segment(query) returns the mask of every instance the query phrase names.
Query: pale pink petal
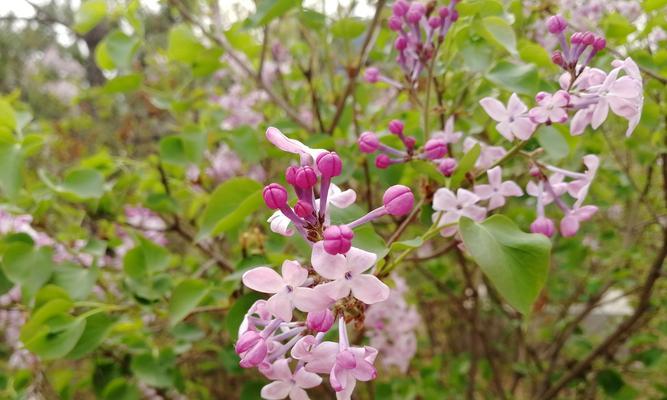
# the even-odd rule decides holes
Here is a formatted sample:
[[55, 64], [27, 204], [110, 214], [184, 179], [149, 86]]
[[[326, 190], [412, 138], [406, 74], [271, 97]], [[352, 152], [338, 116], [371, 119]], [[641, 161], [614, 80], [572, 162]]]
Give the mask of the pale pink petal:
[[333, 303], [333, 299], [328, 296], [325, 292], [320, 289], [321, 285], [314, 288], [310, 288], [298, 287], [293, 289], [292, 300], [293, 303], [296, 308], [304, 312], [314, 312], [323, 310]]
[[285, 284], [295, 287], [301, 286], [305, 282], [308, 277], [308, 272], [305, 268], [301, 267], [297, 261], [289, 260], [285, 260], [282, 265], [282, 276]]
[[[289, 396], [290, 400], [309, 400], [309, 398], [306, 391], [299, 387], [295, 385], [294, 385], [289, 393]], [[303, 368], [300, 369], [303, 370]]]
[[377, 259], [376, 254], [372, 253], [353, 247], [345, 255], [347, 263], [347, 270], [355, 274], [360, 274], [372, 267], [375, 263]]
[[316, 272], [317, 272], [326, 279], [335, 279], [342, 278], [347, 271], [348, 273], [346, 259], [342, 254], [332, 255], [325, 251], [323, 245], [323, 241], [319, 241], [313, 245], [311, 259], [311, 263]]
[[626, 131], [626, 137], [630, 137], [635, 129], [638, 125], [640, 121], [641, 117], [641, 113], [638, 113], [635, 117], [630, 119], [628, 122], [629, 122], [628, 127]]
[[627, 119], [634, 117], [639, 111], [639, 106], [636, 99], [627, 99], [619, 97], [609, 96], [607, 98], [609, 105], [611, 109], [614, 113]]
[[264, 293], [277, 293], [285, 287], [285, 284], [282, 278], [277, 272], [270, 268], [266, 267], [257, 267], [244, 273], [242, 279], [245, 286], [256, 291]]
[[473, 205], [465, 207], [462, 211], [462, 214], [467, 216], [472, 219], [476, 221], [480, 221], [484, 219], [486, 215], [486, 209], [482, 207]]
[[310, 357], [311, 361], [308, 362], [305, 367], [307, 371], [315, 373], [329, 373], [334, 365], [336, 356], [339, 350], [339, 344], [334, 342], [327, 342], [329, 341], [320, 343], [315, 349], [312, 350]]
[[435, 213], [431, 216], [434, 223], [439, 220], [438, 226], [441, 227], [453, 224], [459, 221], [460, 216], [460, 212], [445, 212], [440, 218], [440, 213]]
[[291, 297], [286, 290], [276, 294], [271, 297], [267, 300], [267, 308], [272, 314], [286, 322], [291, 322], [293, 313], [292, 314], [293, 308]]
[[572, 214], [573, 215], [581, 222], [589, 220], [598, 210], [598, 207], [590, 205], [586, 206], [584, 206], [573, 211]]
[[336, 207], [341, 209], [346, 208], [351, 205], [356, 201], [356, 193], [353, 189], [348, 189], [342, 192], [339, 188], [332, 184], [330, 189], [328, 198], [330, 203]]
[[372, 274], [362, 274], [357, 276], [356, 276], [350, 280], [350, 286], [354, 297], [366, 304], [374, 304], [386, 300], [389, 296], [390, 291], [389, 287]]
[[521, 117], [517, 117], [511, 124], [512, 133], [518, 138], [522, 140], [527, 140], [531, 137], [535, 130], [536, 126], [529, 118]]
[[541, 191], [540, 191], [539, 187], [535, 182], [531, 180], [526, 186], [526, 193], [531, 196], [536, 197], [537, 197], [543, 192]]
[[439, 211], [444, 211], [456, 208], [457, 203], [457, 199], [453, 192], [446, 188], [440, 188], [435, 192], [432, 204], [433, 204], [433, 209]]
[[332, 388], [337, 392], [343, 391], [348, 385], [349, 382], [354, 382], [354, 379], [348, 371], [337, 364], [332, 368], [330, 375], [330, 383]]
[[615, 96], [627, 98], [635, 98], [641, 96], [642, 89], [640, 84], [635, 80], [627, 76], [624, 76], [615, 81], [611, 86], [609, 93], [610, 95]]
[[528, 109], [526, 105], [522, 102], [516, 93], [513, 93], [510, 98], [508, 103], [508, 107], [507, 112], [508, 110], [509, 115], [516, 116], [525, 113]]
[[503, 206], [506, 204], [505, 197], [498, 193], [497, 193], [492, 196], [491, 196], [487, 207], [489, 211]]
[[458, 189], [457, 192], [457, 198], [458, 204], [464, 207], [477, 203], [479, 201], [479, 197], [472, 192], [468, 190], [464, 189]]
[[443, 131], [444, 135], [450, 135], [454, 133], [454, 117], [452, 116], [450, 116], [446, 121], [444, 132]]
[[357, 359], [357, 363], [355, 368], [351, 371], [354, 378], [360, 381], [368, 381], [374, 379], [377, 375], [376, 369], [374, 367], [371, 363], [362, 359]]
[[291, 223], [290, 219], [283, 215], [282, 212], [278, 210], [266, 221], [270, 223], [270, 229], [274, 232], [284, 236], [292, 236], [295, 230], [290, 227]]
[[563, 90], [559, 90], [553, 95], [552, 100], [552, 104], [556, 107], [562, 108], [568, 105], [570, 100], [570, 96], [567, 92]]
[[497, 166], [487, 171], [488, 180], [491, 186], [495, 188], [499, 188], [502, 182], [502, 171], [500, 166]]
[[299, 360], [309, 360], [312, 356], [313, 347], [316, 342], [315, 337], [311, 335], [307, 335], [298, 340], [292, 349], [291, 354], [292, 358]]
[[481, 184], [479, 185], [475, 185], [474, 188], [474, 192], [480, 199], [485, 200], [489, 198], [490, 198], [494, 191], [492, 186], [487, 184]]
[[344, 278], [342, 278], [334, 281], [323, 284], [319, 286], [321, 291], [333, 300], [337, 300], [345, 297], [349, 295], [350, 291], [350, 281]]
[[514, 138], [514, 136], [512, 132], [512, 125], [513, 124], [508, 121], [502, 121], [496, 125], [496, 128], [499, 133], [508, 140], [512, 141]]
[[291, 139], [286, 136], [278, 129], [274, 127], [269, 127], [266, 131], [266, 138], [273, 144], [281, 150], [288, 152], [297, 154], [306, 153], [311, 149], [300, 141], [293, 139]]
[[293, 385], [291, 383], [282, 381], [275, 381], [263, 387], [260, 394], [263, 399], [272, 400], [278, 400], [286, 398], [291, 390]]
[[506, 120], [508, 117], [508, 113], [504, 106], [501, 102], [494, 98], [490, 97], [486, 97], [480, 100], [480, 104], [488, 115], [493, 119], [500, 122]]
[[570, 127], [570, 131], [571, 135], [575, 136], [580, 135], [584, 132], [585, 128], [591, 123], [592, 116], [593, 114], [590, 108], [580, 110], [575, 114], [571, 121]]
[[340, 392], [336, 392], [336, 400], [350, 400], [353, 392], [356, 386], [356, 380], [354, 379], [349, 379], [348, 383], [345, 388], [341, 391]]
[[583, 162], [586, 167], [587, 167], [588, 171], [591, 175], [594, 175], [599, 167], [600, 162], [599, 157], [593, 154], [590, 154], [583, 157]]
[[549, 119], [549, 115], [548, 111], [546, 107], [538, 106], [531, 109], [530, 110], [528, 114], [532, 121], [538, 123], [544, 123]]
[[294, 379], [297, 385], [302, 388], [307, 389], [312, 388], [318, 386], [322, 382], [322, 378], [318, 375], [314, 373], [306, 371], [303, 367], [294, 374]]
[[562, 108], [554, 108], [548, 113], [548, 117], [550, 121], [557, 123], [563, 123], [567, 121], [568, 115], [566, 111]]
[[521, 189], [518, 184], [513, 181], [506, 181], [504, 182], [503, 182], [500, 188], [500, 192], [503, 196], [507, 197], [512, 196], [521, 196], [523, 195], [523, 191]]
[[595, 105], [591, 120], [591, 125], [593, 129], [597, 129], [606, 119], [608, 115], [609, 108], [607, 100], [601, 97], [597, 104]]
[[291, 370], [289, 366], [289, 359], [282, 358], [274, 362], [271, 366], [271, 375], [273, 380], [289, 381], [293, 378]]

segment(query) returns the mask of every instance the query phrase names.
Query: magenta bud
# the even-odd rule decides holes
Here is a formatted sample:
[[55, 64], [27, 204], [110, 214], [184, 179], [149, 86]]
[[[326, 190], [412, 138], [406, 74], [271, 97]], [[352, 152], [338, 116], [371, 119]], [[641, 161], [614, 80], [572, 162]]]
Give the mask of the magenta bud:
[[249, 330], [240, 335], [235, 345], [235, 352], [240, 355], [240, 354], [244, 353], [256, 345], [258, 342], [262, 340], [261, 336], [258, 332]]
[[534, 165], [530, 168], [529, 172], [531, 176], [535, 177], [539, 177], [542, 175], [540, 169], [536, 166]]
[[325, 152], [320, 154], [317, 158], [316, 163], [319, 170], [323, 177], [331, 178], [340, 175], [342, 171], [342, 162], [339, 156], [334, 152]]
[[405, 137], [403, 141], [407, 149], [411, 150], [414, 149], [416, 143], [416, 139], [414, 137], [410, 136], [406, 137]]
[[379, 140], [377, 136], [372, 132], [367, 131], [367, 132], [362, 133], [358, 140], [359, 147], [361, 152], [369, 154], [374, 152], [378, 149], [379, 145]]
[[560, 232], [563, 237], [570, 237], [574, 236], [578, 232], [580, 225], [579, 220], [575, 216], [569, 215], [563, 218], [560, 222]]
[[317, 182], [317, 176], [313, 168], [309, 166], [302, 166], [296, 170], [295, 179], [295, 185], [302, 189], [308, 189], [314, 186]]
[[424, 146], [423, 150], [425, 155], [428, 159], [433, 160], [438, 159], [443, 157], [447, 154], [448, 148], [447, 150], [447, 145], [445, 141], [441, 139], [429, 139]]
[[456, 22], [459, 18], [459, 14], [457, 10], [453, 10], [451, 13], [450, 18], [452, 22]]
[[456, 169], [458, 165], [457, 161], [455, 159], [451, 158], [444, 158], [440, 163], [438, 167], [439, 170], [444, 176], [449, 177], [453, 174]]
[[283, 207], [287, 204], [287, 199], [288, 195], [285, 188], [279, 184], [275, 183], [271, 183], [263, 189], [263, 197], [266, 204], [270, 209], [279, 209]]
[[550, 17], [547, 21], [547, 28], [550, 33], [555, 34], [559, 34], [563, 32], [567, 27], [567, 23], [563, 17], [559, 15], [555, 15]]
[[588, 46], [588, 45], [592, 45], [595, 41], [595, 35], [591, 32], [585, 32], [583, 35], [582, 39], [582, 43]]
[[401, 17], [405, 15], [409, 9], [410, 5], [407, 1], [403, 0], [398, 0], [393, 4], [392, 9], [393, 15], [397, 17]]
[[398, 120], [391, 120], [388, 126], [389, 131], [393, 134], [400, 135], [402, 134], [404, 129], [404, 125], [402, 121]]
[[288, 184], [293, 185], [297, 184], [296, 183], [295, 178], [296, 180], [296, 174], [298, 167], [294, 166], [289, 166], [291, 167], [288, 167], [285, 173], [285, 177]]
[[552, 237], [556, 230], [554, 222], [550, 219], [543, 216], [539, 216], [530, 226], [531, 232], [541, 234], [547, 237]]
[[306, 201], [302, 200], [300, 200], [295, 204], [294, 209], [295, 212], [299, 217], [304, 218], [308, 217], [312, 215], [313, 215], [314, 210], [312, 205]]
[[401, 18], [400, 18], [396, 16], [393, 16], [389, 18], [388, 22], [388, 26], [390, 30], [395, 31], [401, 31], [402, 29], [403, 22], [402, 22]]
[[396, 50], [401, 51], [405, 50], [408, 46], [408, 42], [407, 38], [403, 36], [398, 36], [400, 37], [397, 37], [394, 43], [394, 46]]
[[606, 46], [606, 42], [605, 38], [601, 37], [597, 37], [594, 42], [593, 45], [594, 50], [599, 51], [605, 48]]
[[391, 164], [391, 159], [385, 154], [380, 154], [375, 158], [375, 163], [376, 167], [380, 169], [384, 169], [388, 168]]
[[353, 231], [346, 225], [342, 225], [338, 226], [334, 225], [327, 227], [323, 233], [324, 244], [324, 248], [326, 252], [332, 255], [347, 253], [350, 249], [354, 235]]
[[443, 20], [447, 18], [448, 17], [450, 13], [448, 8], [446, 7], [441, 7], [438, 11], [440, 16]]
[[551, 61], [555, 64], [559, 66], [563, 66], [565, 62], [562, 53], [559, 51], [554, 51], [551, 56]]
[[548, 96], [550, 96], [550, 94], [546, 92], [542, 91], [541, 91], [536, 94], [535, 99], [538, 103], [545, 99]]
[[380, 72], [378, 68], [372, 67], [368, 67], [364, 72], [364, 78], [366, 82], [370, 83], [374, 83], [378, 82], [380, 76]]
[[264, 361], [268, 352], [268, 348], [266, 343], [264, 340], [260, 340], [243, 355], [239, 364], [243, 368], [251, 368], [256, 367]]
[[417, 24], [425, 14], [426, 10], [425, 5], [417, 1], [411, 3], [405, 15], [407, 21], [412, 24]]
[[429, 26], [433, 29], [435, 29], [439, 27], [442, 23], [442, 19], [438, 16], [431, 16], [428, 21]]
[[570, 41], [573, 45], [581, 43], [583, 36], [584, 35], [580, 32], [576, 32], [571, 35]]
[[334, 315], [328, 308], [322, 311], [314, 312], [309, 312], [307, 316], [306, 322], [308, 329], [312, 330], [316, 332], [328, 332], [333, 325], [334, 321]]
[[394, 185], [386, 190], [383, 196], [383, 203], [386, 210], [390, 215], [397, 216], [402, 216], [408, 214], [412, 209], [414, 205], [414, 196], [410, 188], [402, 185]]

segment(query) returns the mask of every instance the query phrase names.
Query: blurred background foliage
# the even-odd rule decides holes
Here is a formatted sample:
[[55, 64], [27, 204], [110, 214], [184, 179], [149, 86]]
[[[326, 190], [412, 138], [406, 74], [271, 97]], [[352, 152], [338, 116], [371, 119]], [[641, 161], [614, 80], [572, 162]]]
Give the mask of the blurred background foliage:
[[[386, 2], [271, 0], [247, 2], [172, 0], [158, 2], [89, 0], [81, 2], [16, 0], [28, 4], [29, 17], [6, 12], [0, 18], [0, 80], [1, 300], [0, 397], [61, 399], [256, 399], [264, 381], [257, 373], [241, 369], [232, 347], [241, 317], [258, 296], [242, 288], [239, 277], [245, 269], [307, 254], [304, 242], [271, 234], [259, 191], [267, 181], [280, 180], [290, 159], [267, 144], [262, 133], [270, 124], [314, 147], [336, 149], [345, 162], [344, 174], [337, 182], [358, 191], [359, 199], [344, 220], [379, 205], [382, 188], [402, 182], [426, 198], [439, 186], [438, 174], [427, 165], [409, 164], [378, 171], [356, 148], [354, 141], [364, 130], [383, 131], [390, 119], [401, 118], [413, 134], [421, 139], [421, 93], [398, 92], [389, 86], [367, 84], [359, 77], [370, 64], [400, 81], [391, 34], [385, 23], [391, 8], [381, 6], [376, 30], [373, 22], [376, 6]], [[455, 254], [439, 255], [444, 242], [436, 237], [398, 267], [410, 288], [406, 297], [421, 313], [418, 352], [406, 373], [388, 369], [356, 391], [358, 399], [536, 398], [599, 347], [619, 325], [642, 310], [637, 319], [560, 392], [561, 398], [667, 399], [667, 285], [657, 277], [649, 305], [637, 303], [649, 269], [661, 252], [665, 213], [663, 178], [667, 113], [667, 2], [663, 0], [630, 1], [464, 0], [458, 5], [461, 17], [448, 37], [437, 64], [432, 124], [443, 130], [446, 116], [456, 117], [456, 129], [493, 144], [502, 140], [477, 102], [486, 95], [531, 95], [540, 89], [555, 90], [558, 71], [550, 62], [544, 19], [560, 11], [580, 28], [605, 33], [609, 48], [595, 61], [606, 68], [618, 53], [632, 56], [644, 70], [645, 100], [643, 118], [633, 137], [625, 139], [622, 119], [575, 138], [560, 126], [540, 131], [527, 150], [544, 147], [543, 160], [577, 170], [582, 154], [598, 153], [603, 162], [590, 196], [602, 211], [575, 238], [555, 240], [548, 283], [529, 319], [504, 306], [479, 272]], [[369, 250], [383, 250], [398, 221], [380, 222], [356, 236], [356, 245]], [[525, 199], [512, 199], [503, 212], [525, 231], [534, 217], [533, 204]], [[424, 203], [421, 221], [410, 226], [402, 238], [416, 237], [430, 225], [430, 206]], [[529, 180], [526, 163], [518, 158], [505, 168], [522, 185]], [[312, 398], [334, 398], [321, 387]]]

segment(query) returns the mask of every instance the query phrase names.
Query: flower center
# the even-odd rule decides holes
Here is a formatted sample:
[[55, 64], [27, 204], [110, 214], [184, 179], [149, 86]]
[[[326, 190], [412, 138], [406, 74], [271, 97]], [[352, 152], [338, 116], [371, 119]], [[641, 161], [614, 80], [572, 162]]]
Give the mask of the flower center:
[[345, 279], [350, 280], [352, 279], [352, 276], [351, 272], [346, 272], [344, 276]]

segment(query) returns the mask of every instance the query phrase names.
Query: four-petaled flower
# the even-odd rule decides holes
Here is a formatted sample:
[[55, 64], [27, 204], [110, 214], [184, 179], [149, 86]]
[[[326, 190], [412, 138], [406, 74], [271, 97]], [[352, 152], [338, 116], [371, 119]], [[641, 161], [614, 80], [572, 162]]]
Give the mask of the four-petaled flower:
[[434, 222], [438, 221], [438, 226], [443, 228], [441, 232], [443, 236], [450, 236], [457, 232], [457, 228], [455, 225], [463, 215], [479, 222], [486, 216], [486, 209], [482, 207], [475, 205], [480, 199], [477, 195], [465, 189], [458, 189], [456, 195], [450, 190], [446, 188], [441, 188], [436, 191], [433, 200], [433, 208], [436, 212], [432, 216]]
[[490, 97], [483, 98], [480, 103], [488, 115], [497, 122], [496, 130], [511, 142], [515, 137], [521, 140], [525, 140], [529, 139], [535, 130], [536, 126], [531, 120], [527, 114], [528, 108], [519, 98], [514, 92], [510, 97], [507, 108], [501, 102], [494, 98]]
[[279, 400], [288, 397], [292, 400], [308, 400], [309, 398], [305, 390], [316, 387], [322, 382], [322, 378], [318, 375], [312, 372], [308, 372], [304, 367], [297, 367], [296, 373], [292, 373], [289, 366], [289, 359], [279, 359], [272, 364], [269, 372], [264, 374], [275, 381], [264, 386], [261, 390], [261, 397], [268, 400]]
[[474, 193], [482, 200], [490, 200], [487, 207], [489, 211], [503, 206], [506, 202], [505, 198], [512, 196], [520, 196], [524, 193], [519, 186], [513, 181], [502, 181], [502, 169], [498, 166], [487, 171], [487, 173], [489, 184], [476, 185], [474, 188]]
[[565, 90], [560, 90], [553, 94], [545, 92], [541, 92], [537, 94], [536, 99], [538, 105], [529, 111], [529, 116], [532, 121], [536, 123], [562, 123], [568, 120], [568, 116], [566, 108], [569, 104], [570, 100], [570, 96]]

